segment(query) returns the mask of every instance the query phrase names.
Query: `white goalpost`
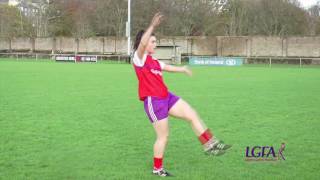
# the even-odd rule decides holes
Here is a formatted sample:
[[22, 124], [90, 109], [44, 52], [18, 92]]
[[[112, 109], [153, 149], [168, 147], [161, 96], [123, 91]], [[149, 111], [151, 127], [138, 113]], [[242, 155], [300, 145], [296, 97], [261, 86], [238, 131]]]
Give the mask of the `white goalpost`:
[[127, 55], [130, 56], [131, 52], [131, 0], [128, 0], [128, 20], [126, 24], [126, 28], [127, 44]]

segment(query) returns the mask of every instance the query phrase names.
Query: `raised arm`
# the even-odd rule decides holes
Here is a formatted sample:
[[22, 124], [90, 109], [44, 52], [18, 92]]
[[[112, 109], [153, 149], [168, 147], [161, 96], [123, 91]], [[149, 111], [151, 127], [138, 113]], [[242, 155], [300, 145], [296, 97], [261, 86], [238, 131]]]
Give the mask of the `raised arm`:
[[156, 13], [153, 18], [150, 25], [149, 26], [145, 32], [141, 39], [141, 41], [138, 47], [137, 52], [139, 58], [142, 59], [144, 55], [146, 47], [151, 36], [156, 27], [159, 26], [163, 18], [163, 15], [160, 13]]

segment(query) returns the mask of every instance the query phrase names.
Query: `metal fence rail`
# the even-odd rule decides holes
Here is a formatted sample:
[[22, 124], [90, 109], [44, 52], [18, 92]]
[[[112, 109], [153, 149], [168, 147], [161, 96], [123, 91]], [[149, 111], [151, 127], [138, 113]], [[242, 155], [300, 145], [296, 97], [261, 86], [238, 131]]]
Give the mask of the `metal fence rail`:
[[[74, 56], [78, 55], [85, 56], [97, 56], [98, 61], [106, 61], [121, 62], [130, 63], [130, 56], [129, 56], [125, 54], [73, 54], [69, 53], [61, 54], [37, 53], [19, 52], [15, 52], [13, 53], [0, 53], [0, 58], [14, 58], [17, 60], [21, 59], [32, 58], [36, 60], [42, 59], [55, 60], [56, 55], [57, 56]], [[274, 64], [295, 64], [300, 66], [301, 67], [304, 65], [320, 65], [320, 57], [265, 57], [261, 57], [252, 56], [248, 57], [240, 57], [244, 59], [244, 64], [267, 64], [270, 68]], [[183, 60], [188, 62], [191, 56], [182, 56]], [[217, 57], [215, 56], [198, 56], [201, 57]], [[281, 63], [278, 62], [280, 61]], [[258, 63], [261, 62], [263, 63]]]
[[315, 57], [310, 58], [304, 57], [246, 57], [246, 64], [250, 64], [251, 59], [252, 60], [254, 61], [258, 60], [262, 60], [268, 63], [264, 63], [264, 64], [268, 64], [270, 68], [272, 65], [273, 64], [285, 64], [283, 63], [274, 63], [272, 62], [278, 61], [282, 61], [282, 62], [286, 61], [289, 65], [289, 62], [293, 62], [295, 61], [299, 63], [297, 63], [301, 68], [303, 64], [311, 65], [320, 65], [320, 57], [318, 58], [313, 58]]
[[97, 56], [98, 60], [98, 61], [111, 60], [115, 61], [122, 62], [130, 63], [130, 56], [122, 54], [102, 54], [98, 55], [94, 54], [55, 54], [37, 53], [0, 53], [0, 58], [15, 58], [16, 60], [28, 58], [32, 58], [36, 60], [42, 59], [55, 60], [55, 57], [58, 56], [74, 56], [78, 55], [85, 56]]

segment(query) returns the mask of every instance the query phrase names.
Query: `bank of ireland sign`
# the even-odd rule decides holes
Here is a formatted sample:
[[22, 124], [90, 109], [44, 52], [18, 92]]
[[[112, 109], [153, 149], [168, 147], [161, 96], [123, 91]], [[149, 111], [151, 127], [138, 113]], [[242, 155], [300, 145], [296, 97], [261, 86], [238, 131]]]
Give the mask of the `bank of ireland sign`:
[[191, 56], [193, 57], [189, 57], [189, 64], [191, 65], [208, 66], [240, 66], [243, 64], [244, 60], [244, 58], [238, 57], [217, 57], [195, 56]]

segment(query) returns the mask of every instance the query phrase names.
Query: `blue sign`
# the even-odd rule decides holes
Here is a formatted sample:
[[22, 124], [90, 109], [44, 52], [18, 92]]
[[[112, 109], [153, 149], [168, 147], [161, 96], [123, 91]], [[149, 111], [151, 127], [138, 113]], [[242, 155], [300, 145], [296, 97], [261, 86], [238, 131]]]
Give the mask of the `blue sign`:
[[210, 56], [212, 57], [198, 56], [193, 56], [189, 57], [189, 65], [193, 65], [210, 66], [240, 66], [243, 64], [244, 60], [244, 58], [238, 57], [218, 57]]

